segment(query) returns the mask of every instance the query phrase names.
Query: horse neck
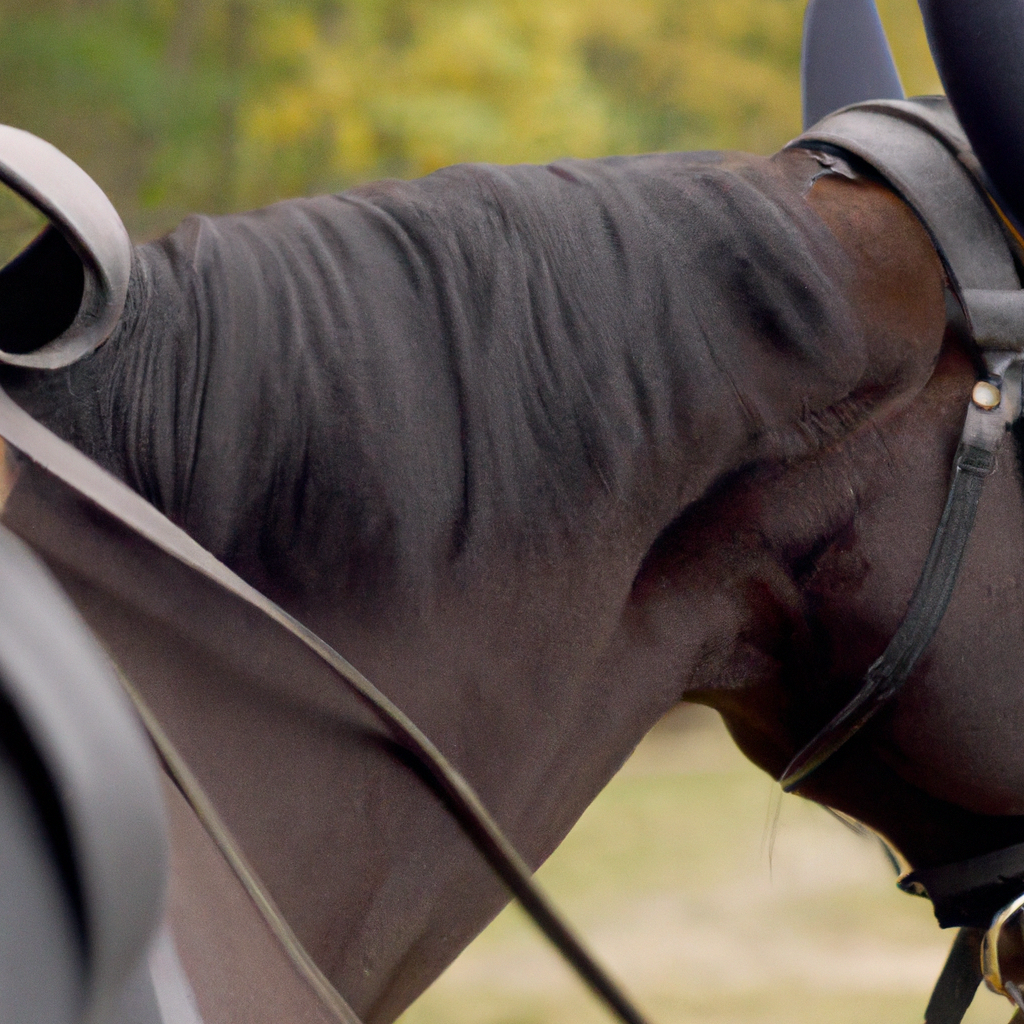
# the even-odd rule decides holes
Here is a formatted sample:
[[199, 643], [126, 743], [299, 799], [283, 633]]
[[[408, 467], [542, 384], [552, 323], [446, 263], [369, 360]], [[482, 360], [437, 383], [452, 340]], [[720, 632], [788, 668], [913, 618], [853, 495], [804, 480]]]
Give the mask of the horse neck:
[[[572, 206], [580, 239], [535, 234], [540, 254], [502, 317], [479, 305], [464, 266], [524, 267], [499, 224], [475, 210], [461, 179], [390, 186], [343, 208], [328, 200], [222, 222], [195, 221], [141, 255], [143, 296], [110, 345], [70, 374], [73, 383], [113, 374], [72, 412], [52, 413], [57, 424], [326, 638], [404, 707], [473, 783], [532, 864], [544, 859], [650, 726], [680, 697], [745, 700], [779, 682], [777, 646], [796, 620], [791, 569], [745, 542], [742, 522], [718, 515], [720, 495], [770, 462], [805, 459], [922, 387], [942, 320], [938, 262], [914, 217], [876, 185], [808, 183], [820, 168], [804, 155], [773, 162], [662, 157], [565, 171], [523, 171], [522, 189]], [[87, 564], [65, 549], [65, 582], [183, 750], [294, 929], [343, 994], [372, 1021], [391, 1020], [500, 908], [506, 896], [450, 817], [357, 701], [242, 615], [167, 566], [146, 576], [145, 559], [95, 580], [134, 551], [115, 538]], [[432, 267], [461, 312], [483, 318], [462, 326], [422, 297], [407, 263], [367, 227], [415, 213], [440, 188], [453, 225], [492, 226], [481, 252]], [[330, 223], [352, 253], [376, 244], [380, 260], [346, 265], [345, 289], [359, 291], [367, 317], [388, 327], [386, 345], [334, 344], [325, 364], [320, 338], [352, 338], [332, 300], [300, 317], [316, 259], [301, 257], [310, 222]], [[828, 502], [811, 515], [799, 513], [800, 543], [811, 549], [828, 528]], [[14, 494], [11, 513], [28, 533], [47, 505]], [[636, 208], [566, 198], [628, 196]], [[306, 368], [274, 365], [281, 352], [298, 352]], [[753, 502], [744, 515], [753, 524], [771, 502]], [[580, 312], [598, 305], [607, 320], [590, 323]], [[495, 340], [494, 322], [516, 329]]]
[[[392, 1018], [435, 977], [506, 900], [504, 892], [435, 796], [373, 717], [329, 672], [269, 623], [159, 552], [131, 540], [36, 468], [25, 465], [5, 510], [5, 523], [41, 550], [83, 613], [170, 736], [292, 927], [341, 992], [372, 1021]], [[329, 603], [293, 602], [288, 605], [413, 715], [479, 791], [531, 864], [540, 863], [649, 727], [679, 696], [670, 666], [623, 686], [631, 652], [618, 623], [617, 607], [629, 588], [630, 569], [594, 548], [592, 560], [550, 558], [545, 572], [495, 561], [444, 586], [430, 606], [397, 601], [390, 613], [360, 620]], [[180, 935], [183, 948], [196, 949], [196, 936]]]

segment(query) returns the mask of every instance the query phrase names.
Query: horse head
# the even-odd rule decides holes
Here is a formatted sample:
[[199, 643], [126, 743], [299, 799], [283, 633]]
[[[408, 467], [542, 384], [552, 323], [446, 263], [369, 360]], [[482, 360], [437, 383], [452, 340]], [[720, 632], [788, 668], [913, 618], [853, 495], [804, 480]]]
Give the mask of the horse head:
[[[1012, 427], [1021, 406], [1017, 309], [1020, 218], [1018, 110], [1008, 100], [1024, 29], [1020, 4], [973, 3], [969, 38], [951, 27], [965, 4], [921, 0], [934, 50], [962, 130], [943, 103], [905, 101], [872, 3], [812, 3], [804, 69], [809, 132], [773, 159], [703, 154], [560, 162], [545, 168], [454, 167], [416, 183], [384, 183], [236, 217], [191, 219], [165, 239], [132, 249], [114, 213], [82, 180], [48, 172], [55, 157], [36, 140], [0, 134], [2, 177], [49, 214], [53, 227], [0, 275], [5, 389], [27, 410], [157, 507], [158, 520], [125, 497], [83, 504], [60, 481], [72, 462], [96, 494], [123, 494], [46, 432], [4, 412], [7, 440], [28, 454], [3, 520], [42, 552], [179, 748], [324, 975], [370, 1020], [392, 1020], [502, 905], [504, 894], [359, 700], [322, 681], [304, 690], [295, 667], [317, 674], [280, 625], [303, 621], [373, 678], [424, 727], [485, 798], [532, 865], [542, 861], [648, 728], [681, 698], [715, 706], [748, 757], [807, 796], [854, 816], [886, 836], [936, 896], [936, 872], [1024, 844], [1016, 662], [1024, 646], [1024, 494]], [[909, 628], [925, 639], [893, 689], [845, 732], [833, 725], [861, 692], [865, 674]], [[265, 632], [235, 598], [269, 593], [284, 610]], [[1005, 902], [987, 880], [973, 915], [943, 922], [981, 927]], [[978, 506], [946, 515], [953, 464]], [[957, 579], [937, 601], [920, 581], [926, 563]], [[199, 543], [181, 566], [165, 560], [179, 526]], [[238, 576], [231, 600], [216, 591], [210, 551]], [[215, 1020], [232, 1020], [202, 978]], [[907, 148], [925, 154], [905, 181]], [[287, 830], [278, 824], [293, 807], [304, 811]]]

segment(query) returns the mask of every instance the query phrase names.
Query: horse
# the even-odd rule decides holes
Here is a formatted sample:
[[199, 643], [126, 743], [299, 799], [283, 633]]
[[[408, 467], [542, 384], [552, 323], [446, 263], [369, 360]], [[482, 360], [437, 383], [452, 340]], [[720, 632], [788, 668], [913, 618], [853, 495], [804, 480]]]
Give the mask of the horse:
[[[62, 366], [31, 362], [71, 325], [90, 290], [51, 232], [0, 280], [4, 388], [18, 406], [142, 497], [232, 571], [378, 682], [470, 782], [532, 868], [542, 863], [651, 726], [681, 700], [716, 708], [744, 754], [776, 779], [846, 701], [902, 623], [941, 514], [980, 359], [950, 313], [948, 267], [907, 199], [865, 169], [798, 146], [767, 158], [730, 154], [669, 154], [523, 167], [467, 166], [230, 217], [191, 217], [164, 239], [130, 249], [124, 301], [105, 336]], [[508, 897], [418, 765], [371, 713], [292, 638], [74, 493], [40, 460], [19, 461], [2, 522], [41, 554], [115, 661], [163, 738], [172, 869], [166, 916], [204, 1024], [337, 1021], [334, 991], [368, 1024], [392, 1022], [501, 908]], [[805, 780], [799, 791], [876, 829], [918, 873], [1024, 843], [1015, 662], [1024, 645], [1024, 491], [1012, 433], [1002, 434], [958, 582], [938, 632], [897, 697]], [[947, 87], [972, 142], [996, 114], [959, 99], [971, 57], [947, 29], [963, 4], [922, 2]], [[989, 45], [1011, 55], [1024, 19], [976, 2], [970, 15]], [[1011, 219], [1022, 209], [997, 155], [983, 157]]]

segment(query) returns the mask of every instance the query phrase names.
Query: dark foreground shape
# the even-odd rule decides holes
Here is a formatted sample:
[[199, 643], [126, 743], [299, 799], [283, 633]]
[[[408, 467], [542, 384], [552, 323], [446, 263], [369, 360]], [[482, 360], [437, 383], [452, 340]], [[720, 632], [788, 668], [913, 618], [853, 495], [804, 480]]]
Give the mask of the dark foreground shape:
[[845, 106], [872, 100], [904, 99], [904, 92], [874, 0], [809, 0], [805, 17], [801, 69], [803, 123], [806, 130], [828, 115]]
[[991, 179], [995, 191], [1008, 213], [1016, 219], [1018, 230], [1024, 222], [1024, 188], [1020, 172], [1024, 162], [1024, 74], [1019, 56], [1024, 42], [1024, 4], [1019, 0], [976, 0], [968, 5], [959, 0], [919, 0], [931, 46], [944, 85], [976, 153]]

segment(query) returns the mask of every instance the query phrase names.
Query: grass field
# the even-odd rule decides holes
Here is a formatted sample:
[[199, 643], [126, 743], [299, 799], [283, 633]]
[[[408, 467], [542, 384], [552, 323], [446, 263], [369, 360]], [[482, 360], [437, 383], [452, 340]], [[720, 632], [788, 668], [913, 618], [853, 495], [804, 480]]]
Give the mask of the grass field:
[[[667, 719], [645, 741], [540, 872], [540, 880], [656, 1024], [913, 1024], [921, 1021], [927, 997], [953, 936], [936, 927], [928, 903], [896, 891], [893, 873], [875, 841], [855, 836], [817, 807], [795, 797], [785, 797], [737, 752], [714, 714], [690, 708]], [[602, 1024], [609, 1019], [549, 949], [515, 907], [507, 909], [403, 1017], [400, 1024]], [[971, 1009], [968, 1024], [1006, 1024], [1013, 1011], [1007, 1002], [982, 990]]]

